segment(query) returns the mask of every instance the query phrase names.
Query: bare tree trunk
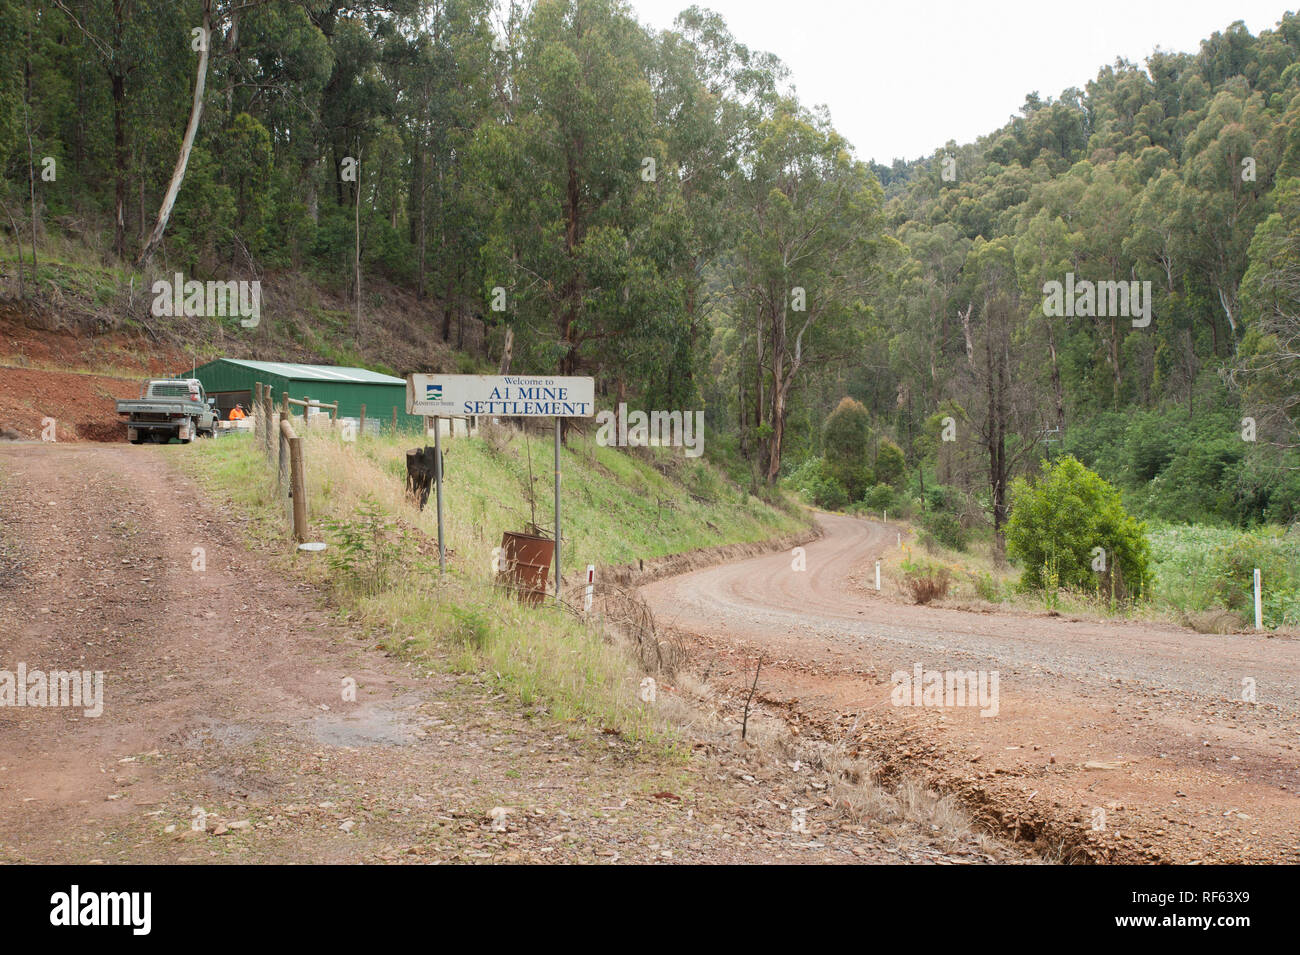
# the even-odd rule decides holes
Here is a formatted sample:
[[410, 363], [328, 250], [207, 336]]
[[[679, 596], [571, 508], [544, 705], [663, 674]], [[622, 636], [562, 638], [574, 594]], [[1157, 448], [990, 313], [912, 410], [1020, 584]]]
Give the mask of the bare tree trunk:
[[[145, 185], [145, 177], [142, 172], [138, 177], [137, 190], [138, 208], [137, 212], [138, 218], [138, 225], [136, 241], [143, 243], [145, 239], [145, 224], [147, 220]], [[147, 164], [145, 157], [141, 156], [137, 160], [137, 169], [143, 170]]]
[[441, 338], [444, 343], [449, 342], [451, 337], [452, 311], [452, 277], [448, 273], [445, 284], [442, 304], [443, 314], [441, 332]]
[[754, 430], [756, 442], [755, 447], [755, 467], [761, 466], [761, 462], [767, 451], [768, 446], [761, 434], [765, 401], [762, 365], [763, 343], [761, 314], [756, 324], [756, 340], [754, 404]]
[[1006, 434], [1008, 426], [1007, 396], [1009, 363], [1008, 343], [1005, 339], [1006, 304], [999, 300], [985, 304], [985, 338], [988, 373], [987, 393], [988, 409], [987, 447], [989, 452], [990, 486], [993, 510], [995, 557], [1000, 564], [1005, 558], [1005, 537], [1004, 528], [1007, 518], [1007, 502], [1006, 498], [1009, 466], [1006, 451]]
[[770, 421], [772, 429], [772, 434], [769, 446], [769, 456], [766, 480], [769, 486], [774, 486], [779, 476], [782, 457], [785, 416], [786, 418], [786, 397], [788, 386], [774, 388], [773, 405]]
[[418, 255], [417, 300], [423, 300], [426, 295], [427, 220], [427, 205], [424, 182], [425, 177], [424, 168], [424, 157], [422, 152], [419, 157], [419, 180]]
[[[29, 157], [29, 190], [30, 232], [32, 259], [32, 273], [34, 282], [37, 282], [37, 229], [38, 223], [34, 181], [34, 148], [31, 134], [29, 96], [24, 101], [25, 124]], [[30, 92], [30, 71], [28, 67], [28, 89]]]
[[1060, 433], [1060, 438], [1064, 438], [1065, 425], [1064, 420], [1064, 403], [1063, 390], [1058, 361], [1058, 356], [1051, 323], [1047, 324], [1048, 334], [1048, 344], [1051, 367], [1051, 379], [1054, 391], [1056, 418], [1056, 425]]
[[359, 148], [356, 166], [356, 178], [354, 184], [354, 259], [355, 281], [355, 325], [358, 342], [362, 341], [362, 285], [361, 260], [360, 202], [362, 177], [361, 166], [362, 150]]
[[738, 401], [739, 450], [742, 458], [748, 458], [748, 410], [746, 404], [744, 381], [745, 377], [743, 366], [743, 353], [744, 349], [742, 344], [738, 361], [737, 375]]
[[994, 311], [985, 304], [985, 349], [987, 366], [986, 398], [988, 406], [988, 421], [986, 443], [989, 459], [989, 479], [992, 502], [995, 540], [995, 555], [1000, 561], [1003, 550], [1002, 513], [1002, 468], [1004, 457], [1003, 425], [998, 384], [1000, 375], [993, 338]]
[[508, 374], [512, 358], [514, 332], [512, 327], [506, 326], [504, 334], [503, 347], [502, 353], [498, 368], [498, 375], [503, 375]]
[[113, 105], [114, 151], [114, 252], [119, 260], [126, 258], [125, 207], [127, 186], [126, 177], [125, 87], [125, 77], [116, 73], [111, 75], [111, 82]]
[[1113, 406], [1118, 411], [1122, 386], [1122, 373], [1121, 358], [1119, 348], [1119, 335], [1115, 316], [1111, 316], [1110, 326], [1109, 363], [1112, 369], [1113, 379]]
[[974, 348], [970, 325], [970, 320], [973, 308], [973, 303], [970, 303], [964, 312], [959, 309], [958, 314], [962, 325], [968, 364], [974, 367]]
[[26, 55], [24, 59], [24, 121], [28, 150], [30, 219], [33, 281], [37, 283], [37, 231], [38, 221], [35, 197], [34, 148], [31, 127], [30, 111], [32, 78], [30, 58], [31, 46], [31, 28], [32, 18], [29, 1], [27, 15]]
[[147, 269], [155, 252], [163, 237], [178, 193], [185, 176], [189, 158], [201, 119], [211, 38], [212, 16], [212, 0], [203, 0], [202, 15], [203, 42], [200, 49], [190, 116], [175, 167], [161, 205], [157, 221], [137, 260], [137, 265], [143, 269]]

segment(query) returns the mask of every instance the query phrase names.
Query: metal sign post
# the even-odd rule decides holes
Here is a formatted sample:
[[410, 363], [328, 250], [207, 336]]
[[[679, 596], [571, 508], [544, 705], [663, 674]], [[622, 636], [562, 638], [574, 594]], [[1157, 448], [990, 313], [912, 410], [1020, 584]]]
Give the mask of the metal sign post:
[[554, 420], [554, 504], [555, 538], [554, 556], [555, 564], [555, 600], [558, 607], [561, 602], [561, 469], [560, 464], [562, 424], [561, 418], [557, 416]]
[[437, 512], [438, 542], [440, 573], [445, 574], [445, 556], [443, 510], [443, 479], [442, 456], [440, 441], [440, 419], [434, 416], [435, 451], [436, 507]]

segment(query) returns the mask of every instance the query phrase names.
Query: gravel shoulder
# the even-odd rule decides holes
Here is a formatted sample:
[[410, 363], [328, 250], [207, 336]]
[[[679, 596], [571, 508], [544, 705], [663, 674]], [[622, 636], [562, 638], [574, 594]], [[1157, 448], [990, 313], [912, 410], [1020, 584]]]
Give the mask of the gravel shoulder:
[[[793, 570], [791, 553], [776, 554], [657, 581], [642, 590], [659, 618], [737, 674], [764, 654], [763, 698], [803, 731], [861, 747], [893, 775], [917, 774], [959, 797], [987, 824], [1061, 858], [1082, 861], [1149, 862], [1300, 862], [1295, 836], [1300, 820], [1300, 641], [1258, 634], [1204, 635], [1170, 625], [1094, 623], [1044, 615], [986, 613], [919, 607], [892, 602], [864, 588], [877, 556], [895, 544], [895, 528], [876, 522], [824, 514], [825, 537], [806, 546], [806, 572]], [[920, 664], [927, 671], [998, 671], [999, 712], [983, 717], [977, 707], [893, 706], [891, 676]], [[1243, 681], [1253, 681], [1257, 702], [1243, 702]]]

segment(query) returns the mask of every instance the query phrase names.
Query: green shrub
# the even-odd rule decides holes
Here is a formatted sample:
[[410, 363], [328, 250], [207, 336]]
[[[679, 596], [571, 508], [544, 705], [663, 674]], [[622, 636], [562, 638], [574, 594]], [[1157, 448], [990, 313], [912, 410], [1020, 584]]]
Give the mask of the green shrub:
[[1300, 624], [1300, 548], [1295, 541], [1266, 530], [1241, 534], [1213, 548], [1208, 555], [1211, 582], [1210, 591], [1213, 604], [1235, 611], [1253, 622], [1254, 569], [1260, 569], [1262, 582], [1262, 622], [1268, 626]]
[[845, 488], [831, 472], [825, 460], [821, 458], [809, 458], [794, 471], [786, 481], [808, 500], [817, 506], [831, 510], [840, 510], [849, 503], [849, 497]]
[[331, 535], [326, 553], [327, 561], [334, 574], [334, 586], [370, 597], [386, 589], [395, 572], [404, 564], [407, 533], [391, 519], [373, 497], [366, 497], [358, 505], [352, 517], [321, 522]]
[[841, 510], [849, 503], [849, 495], [843, 486], [834, 477], [826, 476], [812, 486], [812, 500], [818, 506], [830, 510]]
[[1154, 415], [1138, 415], [1126, 432], [1126, 446], [1129, 469], [1137, 480], [1145, 482], [1154, 479], [1176, 455], [1181, 437], [1177, 432], [1169, 427], [1167, 422]]
[[988, 571], [971, 572], [971, 582], [973, 590], [980, 599], [993, 603], [1000, 602], [1003, 596], [1000, 584]]
[[1235, 521], [1239, 518], [1238, 487], [1244, 453], [1242, 440], [1234, 436], [1198, 442], [1174, 458], [1143, 490], [1144, 513], [1166, 520]]
[[690, 494], [697, 500], [704, 503], [715, 503], [721, 499], [725, 488], [722, 480], [715, 469], [697, 460], [683, 469], [683, 482]]
[[946, 511], [929, 511], [921, 520], [921, 524], [925, 531], [939, 543], [946, 547], [959, 551], [965, 551], [967, 544], [967, 531], [956, 516]]
[[[1021, 584], [1027, 590], [1054, 590], [1045, 576], [1049, 573], [1061, 587], [1112, 594], [1120, 599], [1145, 595], [1150, 584], [1149, 549], [1144, 526], [1125, 512], [1117, 490], [1070, 455], [1046, 463], [1034, 484], [1020, 478], [1012, 485], [1012, 511], [1005, 531], [1009, 554], [1023, 564]], [[1094, 568], [1100, 553], [1105, 569]]]
[[895, 502], [895, 490], [887, 484], [878, 483], [863, 495], [862, 501], [866, 508], [876, 511], [883, 511], [889, 509]]
[[875, 462], [875, 478], [877, 482], [885, 484], [896, 489], [901, 487], [905, 475], [906, 467], [905, 459], [902, 449], [892, 441], [886, 438], [880, 441]]
[[869, 413], [862, 404], [851, 398], [844, 397], [827, 419], [823, 431], [826, 464], [828, 472], [846, 490], [849, 500], [858, 501], [874, 480], [868, 458], [871, 431]]
[[953, 510], [960, 499], [960, 495], [953, 488], [940, 484], [926, 486], [924, 497], [927, 511], [934, 511]]
[[453, 642], [480, 650], [486, 649], [493, 633], [492, 623], [485, 611], [476, 607], [459, 606], [452, 604], [446, 608], [451, 619], [444, 635]]

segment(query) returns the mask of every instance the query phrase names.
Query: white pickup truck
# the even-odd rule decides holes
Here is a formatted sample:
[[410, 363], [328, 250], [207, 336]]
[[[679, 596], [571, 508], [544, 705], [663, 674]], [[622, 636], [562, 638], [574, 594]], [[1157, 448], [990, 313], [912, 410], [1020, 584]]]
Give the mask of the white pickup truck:
[[135, 445], [149, 439], [158, 443], [167, 443], [172, 437], [186, 443], [199, 436], [213, 436], [216, 428], [215, 398], [207, 398], [202, 385], [197, 379], [150, 379], [142, 386], [140, 398], [117, 400], [116, 413], [126, 418], [128, 440]]

